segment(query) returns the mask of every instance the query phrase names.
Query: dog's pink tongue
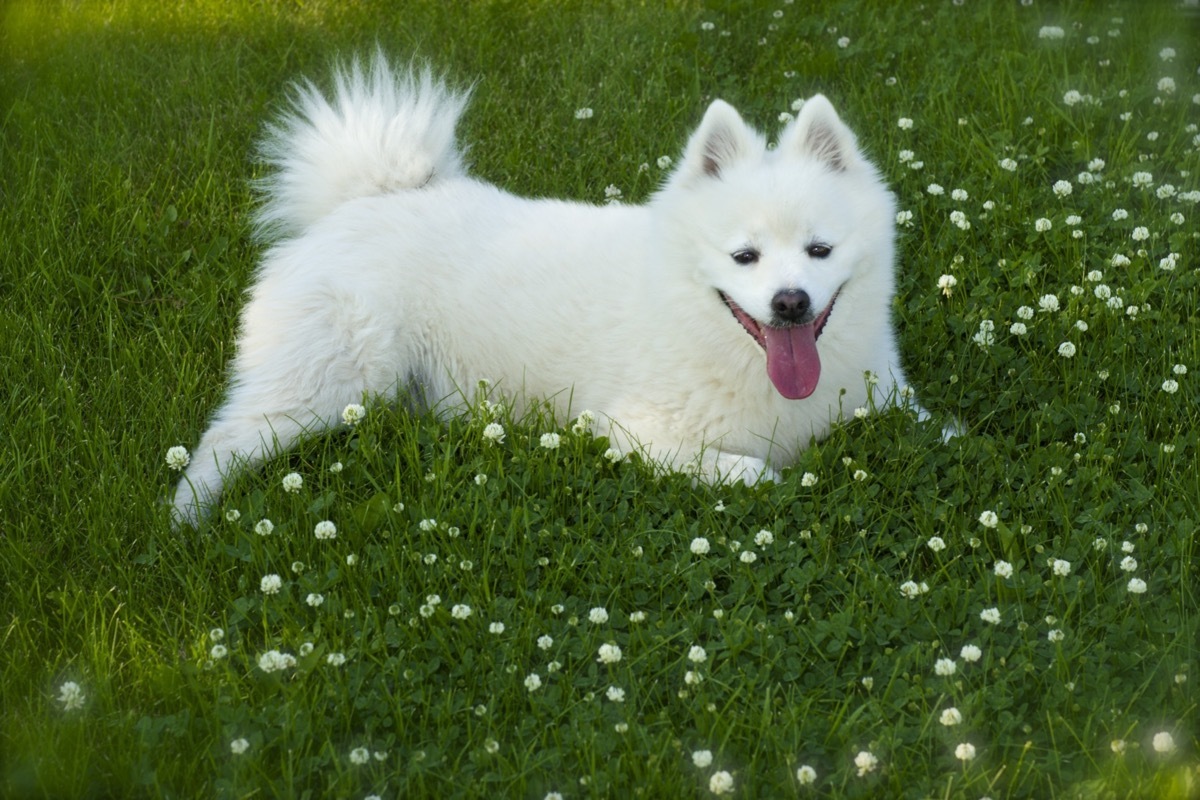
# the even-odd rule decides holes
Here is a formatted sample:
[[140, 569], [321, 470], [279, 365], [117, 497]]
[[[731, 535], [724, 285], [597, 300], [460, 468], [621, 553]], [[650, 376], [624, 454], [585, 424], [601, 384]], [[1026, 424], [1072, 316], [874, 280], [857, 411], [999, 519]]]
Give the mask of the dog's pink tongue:
[[820, 374], [821, 365], [816, 346], [815, 323], [806, 325], [784, 328], [763, 326], [768, 375], [780, 394], [789, 399], [802, 399], [808, 397], [816, 388]]

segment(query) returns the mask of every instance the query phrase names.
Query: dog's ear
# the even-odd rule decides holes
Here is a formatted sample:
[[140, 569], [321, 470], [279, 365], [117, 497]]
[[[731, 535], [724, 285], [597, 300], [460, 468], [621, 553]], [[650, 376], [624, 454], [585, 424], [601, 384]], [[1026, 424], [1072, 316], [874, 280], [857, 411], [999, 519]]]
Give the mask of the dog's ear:
[[723, 100], [714, 100], [707, 110], [698, 128], [688, 142], [681, 169], [691, 177], [718, 177], [732, 164], [764, 149], [764, 144], [760, 136], [749, 128], [735, 109]]
[[841, 120], [830, 102], [823, 95], [817, 94], [805, 102], [795, 120], [789, 124], [780, 137], [779, 148], [780, 152], [814, 158], [825, 163], [834, 171], [844, 171], [861, 159], [857, 147], [856, 137]]

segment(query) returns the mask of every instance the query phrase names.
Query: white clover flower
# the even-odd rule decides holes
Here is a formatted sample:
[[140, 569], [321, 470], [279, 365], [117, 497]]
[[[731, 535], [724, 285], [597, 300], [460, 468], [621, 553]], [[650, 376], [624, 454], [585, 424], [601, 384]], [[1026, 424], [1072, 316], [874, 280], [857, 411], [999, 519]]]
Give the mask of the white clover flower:
[[593, 109], [589, 107], [580, 107], [574, 113], [575, 119], [579, 120], [583, 120], [592, 118], [594, 114]]
[[572, 426], [573, 433], [580, 435], [590, 431], [595, 421], [595, 413], [589, 410], [583, 410], [577, 417]]
[[720, 795], [732, 793], [734, 789], [734, 780], [732, 776], [729, 772], [723, 770], [715, 772], [710, 778], [709, 783], [709, 790], [715, 795]]
[[971, 228], [971, 224], [964, 213], [958, 209], [950, 213], [949, 218], [952, 224], [962, 230], [968, 230]]
[[1160, 50], [1159, 55], [1160, 59], [1164, 61], [1170, 61], [1174, 59], [1176, 55], [1176, 51], [1170, 47], [1165, 47]]
[[976, 755], [976, 749], [971, 743], [961, 743], [955, 747], [955, 757], [962, 761], [969, 761], [974, 759]]
[[939, 196], [944, 194], [944, 188], [940, 184], [932, 183], [928, 185], [926, 190], [929, 194], [935, 196]]
[[1051, 568], [1054, 575], [1061, 577], [1065, 577], [1070, 574], [1072, 567], [1070, 562], [1060, 559], [1053, 559], [1051, 563]]
[[1127, 589], [1130, 593], [1137, 594], [1144, 594], [1147, 590], [1147, 583], [1143, 580], [1137, 577], [1130, 579], [1127, 585]]
[[1023, 336], [1027, 334], [1027, 326], [1021, 322], [1015, 322], [1010, 325], [1009, 330], [1011, 334], [1018, 336]]
[[613, 643], [607, 643], [599, 646], [597, 662], [605, 664], [611, 664], [619, 662], [622, 658], [622, 651], [620, 647]]
[[913, 160], [916, 156], [913, 150], [903, 149], [897, 152], [897, 157], [900, 162], [905, 163]]
[[1145, 241], [1151, 236], [1147, 228], [1143, 226], [1138, 226], [1133, 229], [1131, 236], [1132, 239], [1136, 241]]
[[1119, 566], [1122, 571], [1133, 572], [1137, 570], [1138, 566], [1138, 561], [1133, 557], [1128, 555], [1123, 557]]
[[702, 769], [706, 768], [711, 765], [713, 758], [711, 751], [707, 750], [697, 750], [692, 753], [692, 761], [695, 766]]
[[739, 559], [742, 563], [749, 564], [755, 562], [757, 559], [757, 554], [751, 550], [746, 550], [739, 555]]
[[963, 718], [961, 713], [956, 707], [950, 707], [943, 710], [939, 717], [939, 722], [944, 726], [951, 727], [960, 724]]
[[278, 593], [282, 587], [282, 578], [277, 574], [268, 574], [263, 577], [260, 582], [260, 588], [263, 593], [269, 595], [273, 595]]
[[646, 612], [639, 610], [629, 613], [629, 621], [633, 623], [640, 623], [645, 621], [646, 617]]
[[803, 786], [813, 785], [817, 778], [817, 774], [814, 768], [808, 765], [801, 765], [796, 772], [796, 778], [798, 783]]
[[540, 446], [546, 449], [557, 449], [560, 445], [561, 439], [560, 434], [551, 432], [542, 434], [540, 438]]
[[991, 510], [984, 510], [979, 516], [978, 520], [985, 528], [996, 528], [999, 522], [998, 514]]
[[498, 444], [504, 441], [506, 434], [503, 426], [497, 422], [492, 422], [484, 427], [483, 432], [484, 439], [492, 443]]
[[960, 188], [957, 188], [951, 191], [951, 198], [958, 202], [963, 202], [970, 198], [967, 191]]
[[1004, 170], [1012, 172], [1016, 171], [1018, 167], [1018, 163], [1014, 160], [1010, 158], [1004, 158], [999, 161], [998, 164]]
[[1064, 632], [1060, 629], [1052, 629], [1047, 632], [1047, 637], [1050, 642], [1055, 643], [1061, 642], [1065, 637]]
[[360, 404], [352, 403], [345, 406], [342, 412], [342, 419], [344, 423], [351, 426], [356, 425], [366, 417], [366, 409]]
[[1159, 79], [1157, 86], [1158, 91], [1164, 94], [1173, 94], [1176, 90], [1176, 84], [1173, 78], [1168, 76]]
[[702, 646], [696, 645], [692, 645], [690, 648], [687, 656], [690, 661], [697, 664], [702, 663], [707, 660], [707, 652]]
[[1034, 227], [1037, 232], [1045, 232], [1051, 230], [1052, 226], [1051, 220], [1044, 218], [1038, 218], [1034, 223]]
[[685, 673], [684, 679], [684, 683], [689, 686], [693, 686], [697, 685], [703, 681], [703, 677], [701, 673], [697, 671], [689, 670]]
[[605, 624], [609, 619], [609, 615], [606, 609], [602, 607], [594, 607], [589, 611], [588, 616], [589, 621], [595, 624]]
[[934, 670], [936, 675], [946, 677], [955, 674], [957, 668], [956, 664], [952, 659], [944, 658], [940, 658], [935, 663]]
[[264, 672], [269, 673], [294, 667], [296, 663], [294, 656], [275, 650], [271, 650], [260, 655], [257, 663], [260, 669]]
[[338, 652], [331, 652], [326, 657], [326, 663], [332, 666], [336, 667], [344, 665], [347, 662], [347, 658], [344, 653]]
[[848, 48], [852, 40], [848, 37], [842, 36], [837, 41], [837, 46], [842, 49]]
[[910, 580], [901, 584], [899, 588], [900, 591], [903, 596], [908, 599], [913, 599], [921, 594], [920, 586], [915, 582]]
[[1052, 294], [1047, 294], [1040, 297], [1038, 303], [1040, 309], [1044, 312], [1050, 313], [1058, 311], [1060, 307], [1059, 301], [1056, 295]]
[[226, 657], [228, 654], [228, 648], [222, 644], [214, 644], [210, 651], [210, 657], [214, 660], [219, 660]]
[[995, 326], [993, 321], [989, 319], [980, 320], [979, 330], [973, 336], [973, 341], [981, 347], [986, 349], [994, 343], [994, 330]]
[[1059, 197], [1066, 197], [1073, 193], [1073, 187], [1070, 182], [1063, 180], [1059, 180], [1054, 183], [1052, 189], [1055, 195]]
[[1174, 752], [1176, 748], [1176, 744], [1171, 733], [1166, 731], [1162, 731], [1155, 734], [1152, 740], [1152, 747], [1157, 753], [1168, 754]]
[[810, 487], [815, 486], [818, 482], [817, 476], [810, 472], [804, 472], [800, 482], [802, 487]]
[[186, 447], [182, 446], [173, 446], [166, 451], [165, 462], [169, 468], [176, 471], [180, 471], [187, 467], [190, 462], [190, 454]]
[[254, 532], [261, 536], [269, 536], [274, 530], [274, 524], [270, 519], [264, 518], [255, 523]]
[[861, 751], [855, 756], [854, 763], [857, 769], [857, 776], [862, 777], [876, 769], [878, 765], [878, 759], [875, 755], [868, 751]]
[[60, 685], [58, 701], [62, 706], [64, 711], [68, 712], [77, 710], [83, 707], [86, 700], [86, 696], [79, 684], [74, 681], [67, 681]]
[[927, 542], [928, 547], [935, 552], [939, 552], [945, 549], [946, 545], [943, 539], [938, 536], [932, 536]]
[[282, 488], [289, 493], [298, 493], [301, 489], [303, 485], [303, 477], [295, 471], [284, 476], [281, 482]]
[[899, 118], [897, 123], [899, 128], [903, 130], [911, 130], [913, 127], [913, 120], [910, 118], [903, 117]]
[[244, 738], [236, 738], [230, 742], [230, 750], [235, 755], [240, 755], [245, 753], [249, 747], [249, 742]]
[[626, 696], [624, 689], [614, 686], [609, 686], [606, 692], [606, 696], [610, 701], [618, 703], [624, 702]]
[[896, 213], [896, 224], [899, 226], [911, 227], [913, 219], [913, 211], [903, 210]]
[[538, 648], [544, 651], [548, 651], [553, 645], [554, 640], [550, 635], [542, 635], [536, 641]]
[[370, 755], [369, 750], [365, 747], [359, 747], [350, 751], [349, 756], [350, 762], [355, 765], [362, 765], [368, 763], [370, 759]]
[[774, 542], [774, 535], [770, 530], [762, 529], [755, 534], [754, 541], [760, 547], [768, 546]]
[[1013, 574], [1013, 567], [1011, 563], [1003, 560], [999, 560], [995, 562], [993, 569], [995, 575], [1002, 578], [1010, 578]]
[[670, 167], [672, 163], [671, 157], [667, 155], [663, 155], [656, 160], [656, 164], [658, 168], [664, 170]]
[[964, 645], [960, 651], [960, 657], [965, 661], [971, 663], [977, 662], [982, 656], [982, 651], [978, 646], [971, 644]]
[[1167, 379], [1162, 384], [1162, 390], [1169, 394], [1173, 394], [1177, 392], [1179, 387], [1178, 381], [1171, 379]]
[[958, 282], [956, 276], [949, 274], [943, 274], [938, 278], [937, 286], [944, 296], [948, 297], [952, 296], [953, 290]]
[[1071, 89], [1064, 93], [1062, 100], [1065, 105], [1069, 106], [1073, 106], [1085, 101], [1085, 96], [1077, 90]]
[[530, 673], [524, 680], [524, 685], [527, 690], [532, 693], [543, 686], [540, 676], [536, 673]]
[[690, 549], [693, 554], [700, 555], [706, 555], [710, 550], [710, 544], [707, 538], [703, 537], [695, 537], [690, 544]]
[[1065, 32], [1063, 28], [1058, 26], [1047, 25], [1040, 28], [1038, 34], [1039, 39], [1056, 40], [1064, 38]]
[[337, 527], [332, 521], [326, 520], [318, 523], [314, 528], [314, 536], [319, 540], [326, 540], [336, 538], [337, 534]]
[[502, 622], [493, 622], [489, 624], [489, 633], [498, 635], [503, 633], [506, 628], [505, 624]]
[[313, 608], [319, 607], [323, 604], [325, 599], [323, 595], [318, 593], [309, 593], [306, 598], [306, 604]]
[[980, 614], [980, 618], [981, 620], [990, 624], [999, 624], [1001, 620], [1001, 614], [998, 608], [993, 607], [982, 610]]
[[451, 609], [451, 616], [455, 619], [464, 620], [470, 617], [472, 613], [472, 608], [466, 604], [455, 604]]

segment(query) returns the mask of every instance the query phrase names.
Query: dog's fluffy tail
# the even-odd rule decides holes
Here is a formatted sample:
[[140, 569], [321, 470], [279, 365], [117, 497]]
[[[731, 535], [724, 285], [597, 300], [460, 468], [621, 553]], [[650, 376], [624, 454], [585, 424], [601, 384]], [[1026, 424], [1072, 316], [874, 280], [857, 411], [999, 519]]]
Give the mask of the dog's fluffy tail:
[[394, 69], [380, 51], [367, 68], [358, 60], [335, 72], [333, 92], [328, 96], [309, 81], [297, 86], [291, 109], [268, 128], [259, 153], [273, 171], [257, 183], [265, 198], [256, 218], [258, 233], [267, 240], [298, 234], [343, 203], [356, 198], [418, 188], [465, 172], [462, 155], [455, 141], [455, 127], [467, 103], [469, 91], [455, 92], [433, 77], [428, 68], [419, 71]]

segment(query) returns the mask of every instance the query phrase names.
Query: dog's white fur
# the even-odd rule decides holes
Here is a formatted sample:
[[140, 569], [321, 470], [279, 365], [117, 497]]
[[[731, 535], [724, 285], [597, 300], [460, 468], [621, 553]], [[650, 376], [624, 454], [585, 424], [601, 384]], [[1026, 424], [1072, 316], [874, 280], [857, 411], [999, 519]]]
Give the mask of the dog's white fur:
[[[243, 311], [228, 397], [203, 436], [175, 496], [176, 520], [193, 525], [217, 499], [228, 470], [259, 461], [292, 445], [300, 433], [333, 426], [343, 408], [367, 395], [411, 390], [442, 412], [460, 413], [470, 401], [465, 393], [486, 379], [519, 411], [529, 402], [548, 398], [562, 418], [587, 408], [596, 414], [598, 431], [622, 451], [640, 450], [666, 467], [691, 470], [710, 481], [770, 478], [846, 412], [901, 401], [905, 385], [890, 317], [894, 286], [894, 200], [826, 98], [811, 97], [772, 148], [725, 102], [713, 100], [666, 184], [644, 206], [596, 205], [514, 196], [468, 175], [453, 132], [468, 99], [424, 73], [395, 70], [381, 57], [340, 72], [328, 97], [308, 83], [299, 89], [293, 110], [271, 129], [262, 152], [274, 169], [257, 222], [271, 243]], [[721, 293], [763, 329], [785, 338], [825, 308], [828, 313], [819, 341], [820, 379], [805, 399], [789, 399], [769, 380], [763, 347], [731, 311]], [[775, 299], [803, 291], [812, 310], [781, 323]]]

